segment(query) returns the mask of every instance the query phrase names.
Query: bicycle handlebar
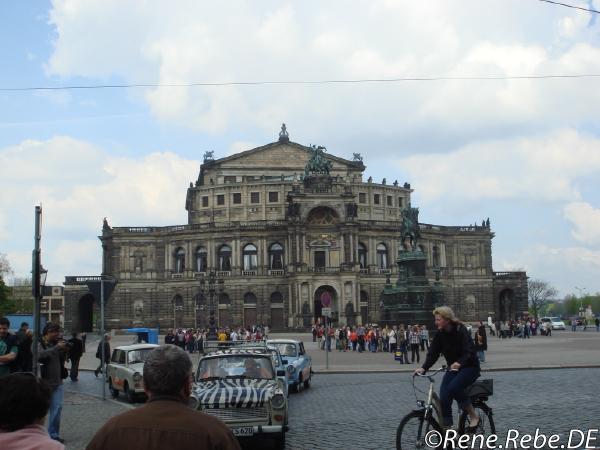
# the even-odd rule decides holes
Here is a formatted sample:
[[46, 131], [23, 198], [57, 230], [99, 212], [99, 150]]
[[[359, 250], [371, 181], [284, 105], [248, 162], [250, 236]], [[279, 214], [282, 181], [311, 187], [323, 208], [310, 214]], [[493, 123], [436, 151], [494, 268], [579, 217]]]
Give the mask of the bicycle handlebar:
[[426, 372], [422, 374], [417, 373], [413, 373], [413, 377], [423, 377], [430, 378], [442, 371], [457, 371], [454, 369], [450, 369], [446, 366], [444, 365], [433, 372], [428, 374]]

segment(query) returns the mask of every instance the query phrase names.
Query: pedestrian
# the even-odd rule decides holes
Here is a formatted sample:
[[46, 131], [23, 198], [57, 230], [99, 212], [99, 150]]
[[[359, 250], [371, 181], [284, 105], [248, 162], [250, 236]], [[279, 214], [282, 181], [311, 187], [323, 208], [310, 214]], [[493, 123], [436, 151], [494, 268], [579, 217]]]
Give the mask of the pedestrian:
[[32, 371], [32, 354], [33, 334], [31, 331], [27, 322], [22, 322], [20, 328], [15, 335], [17, 340], [18, 350], [16, 361], [11, 366], [11, 372], [24, 371], [22, 372]]
[[391, 353], [395, 353], [396, 352], [397, 338], [396, 326], [394, 325], [388, 334], [389, 344], [389, 348]]
[[175, 339], [174, 329], [169, 329], [164, 339], [164, 343], [167, 344], [175, 345], [176, 344]]
[[[109, 363], [110, 361], [111, 350], [109, 340], [110, 342], [111, 336], [107, 333], [106, 333], [103, 340], [101, 340], [98, 344], [96, 355], [95, 355], [98, 360], [99, 358], [99, 365], [94, 371], [95, 376], [98, 377], [98, 374], [102, 372], [104, 365]], [[104, 345], [104, 356], [102, 353], [102, 349]], [[103, 356], [105, 357], [103, 361]]]
[[190, 408], [188, 404], [192, 391], [192, 363], [188, 354], [176, 347], [165, 345], [151, 351], [144, 364], [143, 373], [144, 388], [148, 398], [146, 404], [140, 407], [115, 416], [106, 422], [94, 436], [85, 449], [90, 450], [127, 450], [136, 449], [153, 450], [176, 449], [209, 449], [238, 450], [240, 447], [231, 430], [220, 420], [212, 416]]
[[317, 338], [317, 333], [316, 324], [313, 324], [312, 326], [312, 330], [313, 342], [316, 342]]
[[485, 351], [488, 347], [485, 347], [486, 337], [482, 334], [481, 330], [481, 326], [477, 331], [475, 335], [474, 343], [478, 358], [480, 362], [481, 363], [485, 363]]
[[60, 425], [64, 394], [63, 381], [68, 375], [64, 365], [69, 347], [66, 341], [60, 338], [60, 334], [61, 330], [59, 325], [55, 323], [49, 322], [43, 330], [43, 335], [38, 346], [38, 360], [41, 364], [40, 371], [42, 379], [49, 385], [51, 392], [50, 405], [48, 415], [48, 432], [51, 438], [64, 444], [64, 440], [60, 437]]
[[358, 349], [359, 353], [361, 353], [365, 351], [365, 342], [366, 332], [365, 328], [361, 325], [360, 324], [357, 330], [358, 344]]
[[73, 332], [70, 340], [68, 341], [71, 345], [68, 356], [68, 360], [71, 362], [70, 373], [69, 373], [71, 381], [76, 382], [78, 381], [79, 364], [83, 351], [83, 343], [79, 336], [78, 332]]
[[45, 381], [37, 378], [31, 373], [14, 373], [3, 378], [0, 384], [0, 449], [5, 450], [64, 450], [64, 445], [56, 440], [51, 439], [44, 425], [45, 419], [50, 407], [52, 390]]
[[350, 341], [352, 345], [352, 351], [357, 351], [358, 337], [357, 333], [354, 327], [351, 330], [350, 337]]
[[83, 347], [83, 353], [87, 352], [86, 351], [86, 344], [87, 334], [86, 332], [82, 332], [80, 336], [82, 341]]
[[401, 326], [398, 335], [398, 347], [401, 354], [401, 358], [400, 362], [405, 364], [409, 364], [408, 357], [408, 352], [407, 348], [408, 346], [408, 342], [406, 338], [406, 334], [404, 329], [402, 325]]
[[409, 334], [409, 339], [411, 351], [411, 363], [415, 363], [415, 354], [416, 358], [418, 364], [420, 361], [420, 353], [419, 348], [421, 339], [419, 330], [417, 325], [414, 325], [411, 332]]
[[597, 332], [600, 332], [600, 319], [597, 317], [596, 316], [595, 323]]
[[421, 350], [424, 351], [429, 349], [429, 332], [426, 327], [426, 325], [422, 325], [421, 330]]
[[486, 328], [483, 322], [481, 321], [480, 320], [478, 330], [477, 332], [481, 335], [483, 340], [482, 345], [482, 349], [484, 352], [487, 351], [487, 339]]
[[11, 373], [11, 368], [16, 362], [18, 354], [18, 341], [15, 335], [14, 335], [9, 332], [10, 322], [7, 318], [3, 317], [0, 320], [0, 378]]

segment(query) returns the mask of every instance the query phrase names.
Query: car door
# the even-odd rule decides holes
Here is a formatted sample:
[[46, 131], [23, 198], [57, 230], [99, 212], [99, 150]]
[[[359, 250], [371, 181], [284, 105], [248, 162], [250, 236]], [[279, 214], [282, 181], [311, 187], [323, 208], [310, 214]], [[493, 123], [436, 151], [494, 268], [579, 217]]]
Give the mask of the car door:
[[114, 384], [117, 389], [122, 390], [124, 386], [124, 382], [127, 378], [126, 377], [126, 372], [127, 368], [126, 363], [126, 352], [123, 350], [119, 350], [117, 356], [117, 362], [115, 366], [115, 373]]
[[300, 363], [299, 361], [299, 366], [302, 372], [303, 380], [308, 380], [310, 377], [311, 357], [307, 355], [304, 347], [303, 342], [298, 342], [298, 352]]

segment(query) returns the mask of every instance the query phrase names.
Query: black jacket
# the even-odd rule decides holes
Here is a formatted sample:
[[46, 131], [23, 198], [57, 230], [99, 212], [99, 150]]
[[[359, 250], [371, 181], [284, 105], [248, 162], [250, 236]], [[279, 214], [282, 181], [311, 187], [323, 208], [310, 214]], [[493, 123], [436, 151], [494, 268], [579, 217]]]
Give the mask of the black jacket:
[[[104, 353], [105, 351], [104, 358], [105, 356], [104, 361], [107, 365], [110, 361], [111, 357], [110, 343], [105, 341], [104, 344]], [[98, 345], [96, 354], [96, 358], [101, 359], [102, 359], [102, 341], [98, 343]]]
[[436, 332], [428, 351], [426, 359], [422, 367], [427, 370], [433, 366], [441, 354], [445, 357], [448, 367], [455, 362], [460, 363], [462, 367], [475, 367], [479, 368], [479, 360], [477, 356], [474, 343], [467, 329], [462, 323], [458, 325], [453, 325], [449, 331], [444, 330]]
[[81, 339], [77, 338], [72, 338], [67, 341], [73, 345], [69, 351], [69, 358], [73, 360], [80, 359], [82, 355], [83, 351], [83, 342]]

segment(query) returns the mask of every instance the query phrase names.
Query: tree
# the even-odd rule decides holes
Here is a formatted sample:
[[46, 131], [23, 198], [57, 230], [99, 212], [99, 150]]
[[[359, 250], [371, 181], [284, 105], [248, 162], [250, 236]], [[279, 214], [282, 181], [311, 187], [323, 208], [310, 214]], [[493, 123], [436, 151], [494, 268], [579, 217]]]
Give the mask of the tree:
[[558, 291], [547, 282], [542, 280], [532, 279], [528, 281], [528, 287], [529, 305], [534, 317], [538, 317], [539, 312], [547, 306], [553, 298], [557, 297]]
[[16, 306], [13, 300], [9, 298], [9, 289], [5, 284], [2, 275], [0, 275], [0, 317], [3, 317], [8, 314], [16, 312]]
[[11, 266], [6, 255], [7, 254], [0, 253], [0, 276], [3, 280], [6, 276], [14, 274]]

